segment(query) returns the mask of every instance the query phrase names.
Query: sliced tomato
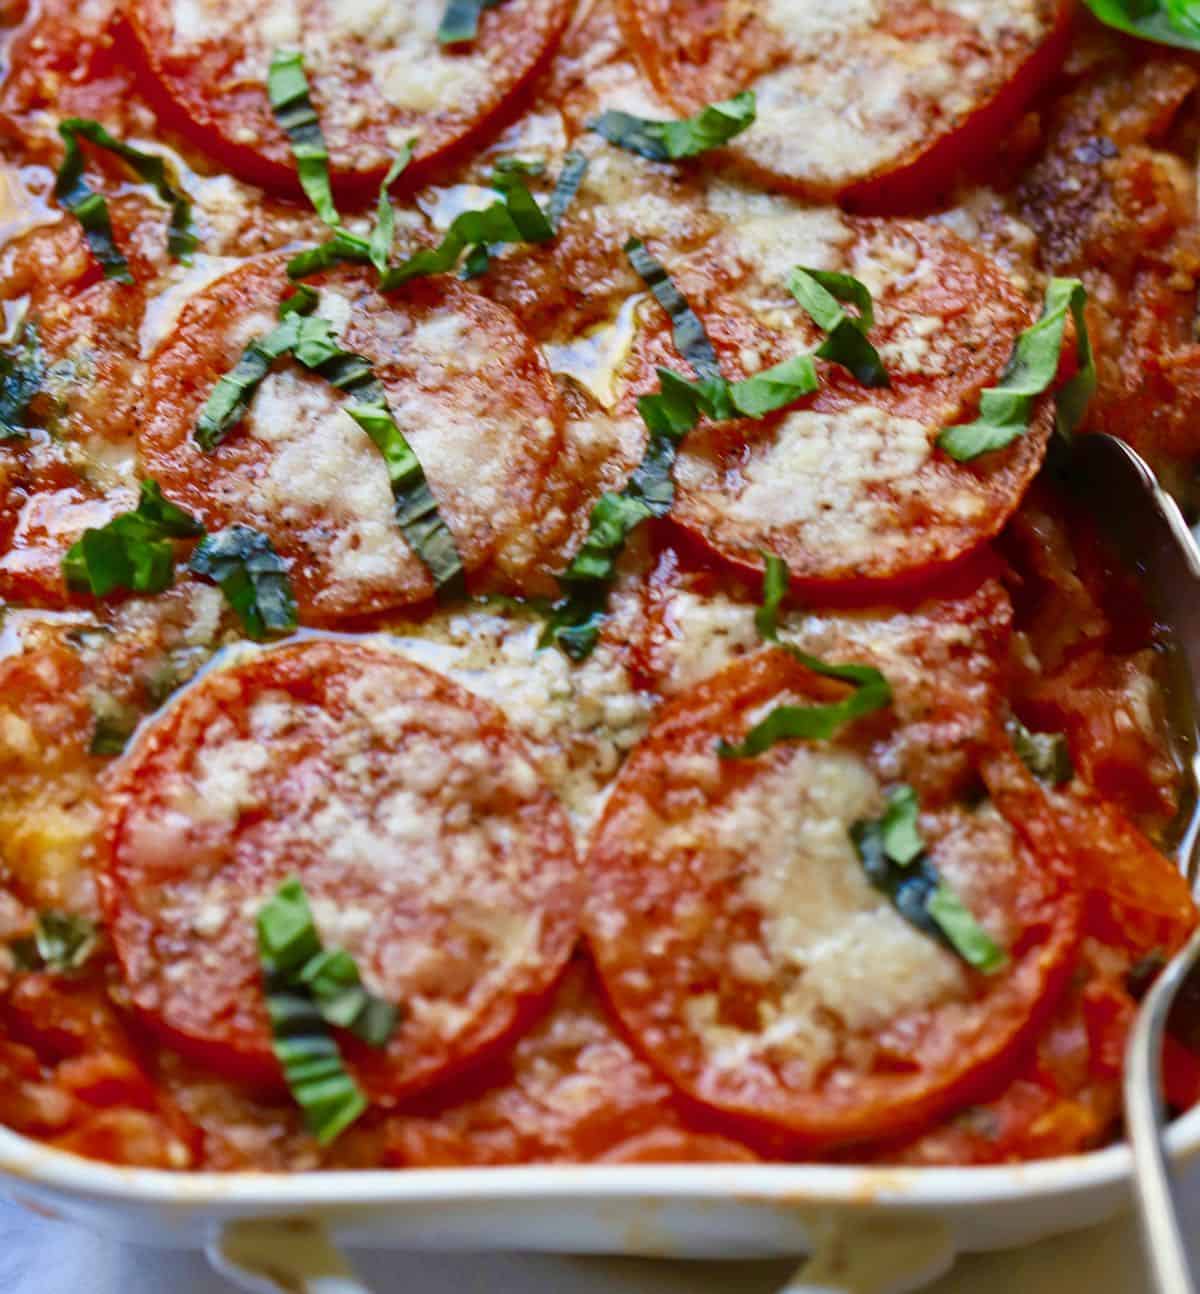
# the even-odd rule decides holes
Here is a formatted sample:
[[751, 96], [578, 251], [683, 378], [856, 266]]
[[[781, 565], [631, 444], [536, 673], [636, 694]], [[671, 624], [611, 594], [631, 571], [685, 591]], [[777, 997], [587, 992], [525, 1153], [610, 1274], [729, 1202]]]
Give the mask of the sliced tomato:
[[1067, 793], [1054, 796], [1053, 807], [1078, 853], [1081, 879], [1085, 887], [1085, 928], [1111, 946], [1127, 948], [1135, 958], [1157, 952], [1169, 957], [1183, 945], [1198, 919], [1189, 886], [1173, 861], [1160, 852], [1117, 808], [1076, 779]]
[[1066, 50], [1072, 0], [1010, 0], [981, 9], [915, 0], [899, 6], [827, 5], [815, 0], [747, 6], [732, 0], [620, 0], [621, 12], [639, 62], [660, 93], [682, 111], [691, 112], [747, 89], [756, 92], [757, 122], [735, 141], [731, 153], [759, 179], [821, 199], [833, 198], [878, 212], [929, 205], [952, 180], [956, 168], [980, 149], [990, 149], [1060, 63]]
[[553, 50], [571, 11], [569, 0], [514, 0], [481, 13], [477, 39], [452, 48], [439, 45], [436, 34], [445, 7], [441, 0], [420, 0], [416, 3], [350, 7], [331, 0], [300, 0], [268, 10], [251, 0], [181, 9], [169, 0], [134, 0], [127, 9], [153, 84], [149, 92], [195, 143], [237, 174], [268, 187], [299, 189], [287, 138], [273, 116], [266, 90], [268, 66], [276, 48], [301, 49], [336, 181], [350, 188], [378, 184], [394, 155], [411, 136], [419, 140], [408, 179], [427, 175], [496, 129]]
[[734, 664], [669, 704], [624, 766], [594, 837], [587, 865], [590, 886], [585, 925], [608, 996], [639, 1048], [691, 1098], [738, 1125], [787, 1136], [795, 1149], [810, 1152], [920, 1128], [1004, 1076], [1051, 1009], [1073, 963], [1080, 914], [1075, 878], [1044, 805], [1017, 801], [1001, 785], [986, 808], [967, 807], [954, 777], [923, 776], [921, 824], [933, 864], [1010, 958], [1004, 970], [983, 976], [903, 919], [866, 879], [849, 834], [853, 822], [880, 814], [886, 784], [916, 779], [924, 758], [905, 738], [905, 719], [879, 712], [824, 743], [782, 742], [753, 760], [725, 760], [715, 752], [719, 738], [737, 739], [777, 703], [808, 704], [837, 700], [844, 686], [816, 678], [782, 650], [768, 650]]
[[186, 1053], [227, 1074], [277, 1078], [256, 947], [255, 914], [289, 875], [301, 878], [324, 943], [352, 953], [369, 988], [402, 1008], [401, 1020], [385, 1052], [347, 1042], [364, 1083], [382, 1100], [413, 1091], [464, 1065], [518, 1029], [564, 967], [577, 935], [578, 875], [568, 821], [496, 709], [383, 645], [344, 640], [315, 640], [262, 653], [205, 676], [165, 713], [128, 757], [111, 804], [103, 883], [106, 912], [132, 1003]]
[[1136, 1006], [1122, 986], [1085, 958], [1076, 986], [1071, 987], [1015, 1079], [996, 1096], [974, 1105], [908, 1143], [879, 1152], [873, 1159], [916, 1166], [988, 1164], [1026, 1161], [1081, 1153], [1102, 1143], [1110, 1135], [1121, 1111], [1120, 1067], [1126, 1037]]
[[396, 1168], [546, 1162], [721, 1160], [753, 1159], [757, 1156], [740, 1144], [705, 1129], [682, 1110], [673, 1089], [635, 1054], [614, 1028], [595, 985], [593, 969], [580, 957], [569, 971], [545, 1019], [517, 1043], [510, 1055], [454, 1090], [438, 1091], [404, 1113], [388, 1118], [386, 1160]]
[[[819, 362], [821, 388], [786, 412], [763, 420], [701, 425], [685, 439], [676, 464], [676, 522], [738, 568], [761, 573], [763, 549], [786, 559], [797, 589], [823, 600], [851, 595], [878, 602], [894, 589], [942, 575], [993, 537], [1011, 516], [1041, 463], [1052, 426], [1051, 404], [1043, 400], [1028, 431], [1003, 449], [960, 464], [935, 444], [943, 428], [975, 417], [981, 391], [999, 380], [1018, 334], [1032, 321], [1028, 305], [1002, 271], [947, 230], [921, 222], [860, 220], [790, 207], [755, 217], [752, 213], [679, 267], [679, 282], [705, 320], [728, 378], [743, 378], [818, 345], [822, 336], [785, 290], [792, 263], [853, 273], [869, 285], [876, 303], [876, 323], [869, 335], [888, 371], [890, 387], [869, 390], [838, 365]], [[638, 354], [649, 387], [657, 364], [679, 369], [665, 325], [641, 339]]]
[[[287, 282], [282, 257], [247, 263], [188, 300], [172, 331], [153, 355], [138, 441], [147, 474], [157, 479], [168, 496], [200, 516], [211, 530], [237, 521], [262, 530], [288, 562], [301, 612], [319, 620], [360, 614], [428, 599], [434, 591], [430, 573], [398, 529], [384, 460], [367, 435], [341, 410], [346, 401], [322, 378], [284, 360], [257, 390], [243, 419], [212, 452], [203, 452], [192, 437], [196, 419], [221, 375], [233, 368], [247, 342], [270, 331]], [[393, 416], [416, 453], [469, 574], [489, 566], [517, 592], [525, 569], [536, 562], [538, 519], [546, 477], [561, 448], [563, 410], [543, 357], [509, 313], [448, 278], [415, 284], [388, 299], [376, 294], [365, 271], [332, 275], [318, 284], [342, 347], [368, 357], [385, 389]]]

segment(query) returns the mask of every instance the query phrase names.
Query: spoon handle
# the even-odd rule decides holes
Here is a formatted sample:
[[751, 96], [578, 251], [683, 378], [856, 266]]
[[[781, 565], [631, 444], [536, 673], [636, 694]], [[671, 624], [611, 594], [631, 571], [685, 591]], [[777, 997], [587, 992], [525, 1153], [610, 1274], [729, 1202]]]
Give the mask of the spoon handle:
[[1166, 1021], [1177, 992], [1200, 959], [1200, 929], [1196, 930], [1184, 947], [1161, 972], [1142, 1003], [1127, 1045], [1124, 1076], [1124, 1096], [1126, 1123], [1134, 1161], [1134, 1187], [1140, 1228], [1153, 1294], [1197, 1294], [1188, 1251], [1180, 1225], [1175, 1192], [1163, 1142], [1162, 1051]]

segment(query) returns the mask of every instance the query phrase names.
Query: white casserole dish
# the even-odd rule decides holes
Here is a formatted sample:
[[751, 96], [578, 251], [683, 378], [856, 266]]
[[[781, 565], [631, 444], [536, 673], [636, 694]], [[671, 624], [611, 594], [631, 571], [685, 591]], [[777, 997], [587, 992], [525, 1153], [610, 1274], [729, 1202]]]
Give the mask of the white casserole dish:
[[[303, 1218], [347, 1246], [406, 1249], [514, 1250], [702, 1258], [762, 1257], [819, 1253], [822, 1290], [891, 1291], [914, 1289], [948, 1269], [957, 1254], [1016, 1246], [1103, 1221], [1121, 1210], [1129, 1199], [1131, 1158], [1122, 1143], [1084, 1155], [1004, 1167], [925, 1169], [815, 1165], [685, 1164], [262, 1174], [172, 1173], [112, 1167], [53, 1150], [0, 1128], [0, 1184], [16, 1201], [128, 1241], [171, 1248], [207, 1248], [220, 1268], [243, 1278], [247, 1269], [229, 1252], [231, 1224], [241, 1224], [242, 1237], [270, 1241], [270, 1229], [247, 1224]], [[1177, 1166], [1200, 1154], [1199, 1107], [1174, 1124], [1168, 1139]], [[318, 1288], [304, 1282], [305, 1246], [286, 1242], [293, 1291]], [[876, 1277], [844, 1268], [868, 1256]], [[288, 1288], [251, 1280], [250, 1289]]]

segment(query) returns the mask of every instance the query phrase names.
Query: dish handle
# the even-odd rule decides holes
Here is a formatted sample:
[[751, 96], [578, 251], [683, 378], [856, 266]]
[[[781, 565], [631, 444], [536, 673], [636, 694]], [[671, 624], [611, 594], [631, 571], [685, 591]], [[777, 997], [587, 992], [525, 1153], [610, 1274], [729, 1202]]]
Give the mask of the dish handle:
[[265, 1220], [255, 1219], [227, 1223], [214, 1233], [205, 1250], [210, 1266], [247, 1294], [371, 1294], [318, 1221], [302, 1219]]
[[[938, 1218], [888, 1217], [847, 1218], [844, 1214], [810, 1221], [809, 1229], [814, 1251], [779, 1294], [913, 1294], [949, 1271], [957, 1255], [948, 1229]], [[291, 1220], [250, 1220], [227, 1223], [215, 1233], [206, 1250], [212, 1267], [248, 1294], [371, 1294], [318, 1221], [295, 1219]]]
[[779, 1294], [913, 1294], [949, 1272], [957, 1255], [951, 1232], [940, 1218], [932, 1217], [869, 1215], [861, 1218], [840, 1214], [812, 1220], [809, 1224], [812, 1253]]

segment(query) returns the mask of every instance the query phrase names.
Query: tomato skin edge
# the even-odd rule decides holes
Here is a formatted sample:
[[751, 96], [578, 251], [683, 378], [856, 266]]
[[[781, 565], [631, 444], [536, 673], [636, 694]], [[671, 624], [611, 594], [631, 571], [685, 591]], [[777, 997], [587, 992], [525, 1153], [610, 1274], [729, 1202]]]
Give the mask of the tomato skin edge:
[[[229, 140], [212, 120], [197, 120], [168, 87], [166, 76], [160, 74], [154, 52], [154, 35], [139, 17], [137, 5], [130, 5], [120, 21], [133, 68], [135, 83], [163, 124], [188, 140], [191, 145], [237, 177], [279, 195], [307, 202], [293, 160], [278, 161], [253, 147]], [[554, 56], [571, 16], [571, 4], [557, 0], [553, 34], [498, 107], [482, 115], [454, 141], [428, 155], [419, 150], [390, 191], [396, 194], [411, 192], [438, 179], [474, 153], [516, 119], [529, 100], [534, 84]], [[335, 195], [349, 205], [364, 206], [374, 200], [388, 168], [386, 164], [364, 171], [339, 171], [331, 156], [330, 177]], [[279, 131], [280, 148], [287, 149], [283, 131]]]
[[[818, 202], [834, 202], [857, 214], [890, 216], [921, 213], [936, 205], [937, 196], [953, 181], [956, 171], [977, 153], [976, 144], [981, 138], [989, 142], [1004, 135], [1040, 90], [1064, 64], [1070, 42], [1077, 0], [1060, 0], [1053, 30], [990, 99], [979, 106], [961, 123], [923, 149], [918, 148], [881, 173], [846, 185], [803, 181], [778, 174], [739, 155], [735, 148], [721, 151], [750, 180]], [[650, 59], [638, 56], [639, 49], [653, 45], [653, 34], [646, 30], [637, 0], [616, 0], [623, 32], [642, 71], [668, 101], [672, 98], [663, 73]]]
[[849, 186], [830, 195], [848, 209], [861, 214], [891, 215], [928, 209], [953, 180], [956, 172], [978, 154], [977, 142], [994, 140], [1006, 134], [1044, 85], [1057, 73], [1065, 60], [1069, 47], [1076, 7], [1075, 0], [1061, 0], [1052, 32], [993, 97], [975, 110], [963, 123], [934, 142], [932, 146], [880, 175]]
[[[933, 1075], [923, 1087], [889, 1099], [827, 1109], [815, 1120], [811, 1110], [783, 1113], [773, 1101], [758, 1106], [746, 1096], [731, 1097], [712, 1084], [708, 1071], [646, 1042], [637, 1013], [611, 983], [609, 956], [589, 910], [583, 918], [584, 936], [598, 970], [602, 994], [621, 1032], [634, 1050], [714, 1126], [769, 1157], [794, 1158], [837, 1153], [859, 1146], [917, 1135], [958, 1109], [995, 1096], [1019, 1075], [1029, 1053], [1056, 1010], [1078, 964], [1082, 924], [1082, 896], [1074, 854], [1063, 839], [1046, 797], [1023, 765], [1003, 732], [995, 727], [977, 751], [979, 771], [1020, 846], [1047, 881], [1036, 912], [1024, 920], [1025, 932], [1037, 939], [1038, 949], [1013, 950], [1037, 961], [1036, 986], [1018, 1018], [1009, 1010], [993, 1020], [1003, 1035], [993, 1049], [956, 1073]], [[767, 648], [730, 666], [664, 704], [656, 724], [644, 741], [664, 748], [726, 708], [713, 683], [732, 671], [759, 676], [747, 682], [739, 677], [739, 707], [762, 700], [766, 683], [773, 683], [772, 649]], [[619, 792], [611, 798], [596, 827], [585, 867], [600, 875], [610, 866], [609, 852], [620, 854], [623, 846], [606, 839], [606, 825], [622, 806]], [[815, 700], [831, 700], [833, 684], [812, 674], [803, 690]], [[602, 891], [592, 890], [587, 907], [593, 910]]]

